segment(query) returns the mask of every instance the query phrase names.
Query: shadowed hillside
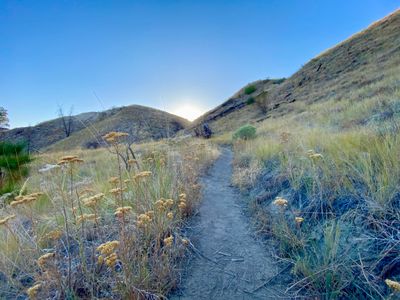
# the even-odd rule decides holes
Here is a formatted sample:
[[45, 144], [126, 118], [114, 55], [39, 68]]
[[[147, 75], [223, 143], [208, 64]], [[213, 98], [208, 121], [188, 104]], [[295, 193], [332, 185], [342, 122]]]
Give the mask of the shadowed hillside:
[[165, 138], [171, 136], [189, 124], [187, 120], [179, 117], [159, 110], [137, 105], [134, 105], [125, 107], [115, 108], [101, 112], [95, 112], [85, 113], [70, 117], [68, 116], [64, 117], [64, 121], [71, 124], [70, 136], [67, 136], [63, 123], [63, 118], [59, 118], [30, 127], [17, 128], [4, 132], [0, 133], [0, 140], [17, 141], [26, 141], [30, 149], [34, 151], [50, 147], [53, 149], [63, 149], [67, 150], [73, 148], [96, 148], [103, 145], [102, 136], [108, 132], [113, 131], [124, 131], [130, 134], [130, 140], [137, 142], [148, 140]]

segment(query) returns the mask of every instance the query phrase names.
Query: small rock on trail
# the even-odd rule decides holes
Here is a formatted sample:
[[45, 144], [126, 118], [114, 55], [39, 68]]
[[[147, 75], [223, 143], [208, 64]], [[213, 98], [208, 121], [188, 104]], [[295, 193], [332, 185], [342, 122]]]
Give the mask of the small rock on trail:
[[189, 234], [194, 247], [194, 253], [188, 261], [187, 269], [180, 284], [180, 290], [171, 295], [170, 299], [269, 299], [284, 298], [279, 292], [280, 288], [267, 281], [280, 271], [273, 258], [265, 245], [254, 237], [248, 219], [243, 213], [243, 200], [237, 190], [231, 186], [232, 164], [233, 155], [231, 150], [223, 148], [221, 155], [211, 168], [208, 175], [203, 178], [203, 197], [198, 216], [195, 217]]

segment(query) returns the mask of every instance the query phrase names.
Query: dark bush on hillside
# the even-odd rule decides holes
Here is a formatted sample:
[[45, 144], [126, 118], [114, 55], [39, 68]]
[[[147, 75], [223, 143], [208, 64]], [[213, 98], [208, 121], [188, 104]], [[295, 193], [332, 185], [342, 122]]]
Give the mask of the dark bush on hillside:
[[32, 159], [26, 151], [26, 145], [23, 143], [18, 143], [0, 142], [0, 194], [5, 192], [9, 192], [13, 190], [20, 179], [27, 175], [28, 171], [26, 166]]
[[252, 97], [250, 97], [246, 102], [247, 105], [250, 105], [255, 103], [255, 99]]
[[245, 125], [236, 130], [235, 133], [233, 135], [233, 139], [235, 140], [239, 139], [243, 140], [247, 140], [254, 139], [256, 136], [256, 129], [254, 126], [250, 125]]
[[249, 95], [256, 91], [256, 89], [257, 89], [255, 85], [250, 85], [246, 87], [245, 86], [244, 93], [247, 95]]

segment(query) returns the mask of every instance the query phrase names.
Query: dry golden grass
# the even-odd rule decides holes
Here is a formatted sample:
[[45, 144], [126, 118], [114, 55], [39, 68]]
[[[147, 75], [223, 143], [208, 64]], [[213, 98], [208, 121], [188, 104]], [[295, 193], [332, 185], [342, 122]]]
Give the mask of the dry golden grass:
[[[389, 280], [398, 281], [400, 277], [397, 262], [400, 251], [399, 194], [400, 165], [398, 161], [400, 154], [400, 87], [400, 67], [396, 65], [384, 70], [384, 76], [361, 86], [356, 86], [347, 94], [306, 105], [300, 102], [291, 103], [291, 110], [282, 111], [282, 115], [268, 119], [258, 126], [256, 140], [235, 142], [235, 167], [234, 182], [244, 190], [262, 190], [252, 204], [261, 226], [261, 230], [277, 240], [277, 249], [284, 262], [291, 266], [295, 281], [288, 287], [288, 293], [328, 299], [343, 298], [369, 298], [374, 299], [388, 297], [395, 289]], [[274, 202], [276, 196], [285, 197], [285, 205], [277, 207], [281, 200]]]
[[[0, 269], [7, 278], [7, 285], [1, 288], [0, 297], [12, 297], [25, 292], [33, 299], [41, 299], [49, 297], [68, 298], [107, 298], [140, 299], [161, 297], [174, 287], [180, 258], [184, 255], [189, 242], [181, 233], [180, 229], [185, 219], [195, 208], [199, 199], [200, 187], [198, 179], [201, 172], [218, 154], [216, 148], [205, 142], [196, 140], [185, 140], [178, 142], [144, 144], [136, 147], [136, 160], [130, 159], [130, 166], [127, 170], [118, 153], [123, 154], [126, 148], [121, 142], [125, 136], [117, 135], [112, 138], [108, 137], [110, 148], [90, 151], [76, 150], [66, 153], [48, 153], [38, 156], [32, 166], [31, 176], [27, 181], [13, 205], [8, 205], [0, 211], [0, 215], [4, 222], [0, 226]], [[52, 164], [43, 170], [44, 163]], [[31, 194], [39, 191], [44, 194]], [[16, 217], [7, 220], [12, 214]]]

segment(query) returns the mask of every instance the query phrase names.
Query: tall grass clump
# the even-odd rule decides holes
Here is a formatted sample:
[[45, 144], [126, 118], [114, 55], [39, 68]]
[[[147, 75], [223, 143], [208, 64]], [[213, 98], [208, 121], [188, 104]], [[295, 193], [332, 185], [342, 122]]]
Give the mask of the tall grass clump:
[[[181, 232], [180, 228], [196, 207], [198, 201], [200, 186], [198, 179], [200, 172], [218, 155], [217, 150], [204, 142], [184, 141], [177, 143], [157, 143], [139, 146], [135, 158], [128, 161], [131, 167], [127, 167], [121, 156], [125, 150], [124, 140], [127, 134], [119, 132], [112, 132], [103, 137], [109, 145], [108, 149], [45, 154], [37, 157], [34, 168], [39, 168], [39, 173], [34, 176], [14, 200], [0, 211], [0, 270], [8, 285], [0, 290], [0, 297], [13, 297], [24, 294], [33, 299], [56, 298], [71, 299], [84, 298], [157, 299], [162, 298], [175, 286], [180, 258], [184, 256], [190, 242]], [[39, 166], [46, 162], [45, 168]]]

